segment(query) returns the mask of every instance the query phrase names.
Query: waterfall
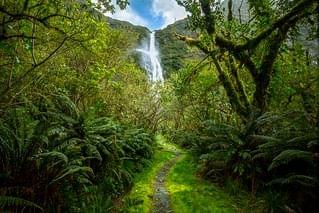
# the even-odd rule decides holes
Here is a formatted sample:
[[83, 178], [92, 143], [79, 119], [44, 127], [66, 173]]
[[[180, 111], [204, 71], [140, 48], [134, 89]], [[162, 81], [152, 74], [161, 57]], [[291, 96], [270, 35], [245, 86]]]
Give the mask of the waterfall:
[[159, 53], [156, 47], [155, 42], [155, 32], [151, 32], [150, 35], [149, 44], [143, 46], [145, 47], [137, 49], [135, 50], [141, 53], [142, 53], [142, 58], [141, 62], [143, 67], [147, 70], [149, 78], [152, 82], [163, 82], [164, 80], [163, 75], [163, 71], [160, 62], [159, 57]]

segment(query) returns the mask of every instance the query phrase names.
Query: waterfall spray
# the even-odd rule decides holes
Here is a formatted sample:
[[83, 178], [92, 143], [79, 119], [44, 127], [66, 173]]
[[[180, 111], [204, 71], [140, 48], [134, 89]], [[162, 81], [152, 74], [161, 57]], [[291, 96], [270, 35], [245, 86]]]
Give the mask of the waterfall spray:
[[163, 70], [160, 63], [159, 57], [159, 53], [156, 47], [155, 42], [155, 32], [151, 32], [150, 34], [149, 45], [146, 47], [138, 49], [135, 50], [141, 53], [142, 53], [142, 66], [147, 70], [148, 74], [150, 80], [154, 82], [162, 82], [164, 81], [163, 74]]

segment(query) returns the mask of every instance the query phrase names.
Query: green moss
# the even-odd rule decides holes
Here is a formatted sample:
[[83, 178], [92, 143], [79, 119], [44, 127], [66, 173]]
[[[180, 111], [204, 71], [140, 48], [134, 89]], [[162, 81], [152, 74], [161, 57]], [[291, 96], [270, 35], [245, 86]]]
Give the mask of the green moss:
[[155, 137], [158, 145], [158, 147], [155, 152], [154, 157], [152, 161], [150, 166], [144, 169], [142, 173], [137, 174], [134, 179], [134, 185], [130, 193], [126, 196], [125, 201], [124, 212], [136, 212], [140, 213], [145, 212], [150, 212], [152, 207], [153, 185], [156, 175], [158, 171], [166, 162], [174, 157], [174, 152], [178, 150], [174, 145], [168, 143], [163, 136], [159, 135]]
[[215, 212], [213, 213], [232, 212], [237, 212], [236, 209], [237, 209], [234, 201], [228, 194], [222, 191], [217, 187], [210, 183], [206, 181], [202, 180], [195, 175], [196, 167], [195, 163], [189, 154], [182, 157], [179, 161], [172, 169], [169, 174], [167, 182], [167, 187], [169, 191], [171, 198], [171, 202], [174, 212], [190, 213]]
[[159, 147], [159, 149], [164, 150], [162, 151], [177, 152], [182, 152], [182, 151], [178, 146], [177, 148], [176, 144], [171, 143], [167, 142], [166, 138], [165, 137], [161, 135], [157, 135], [156, 138], [157, 143]]
[[[155, 138], [158, 145], [154, 157], [150, 166], [144, 169], [142, 173], [137, 174], [134, 179], [134, 186], [129, 194], [125, 198], [124, 212], [143, 213], [151, 212], [152, 207], [153, 185], [156, 175], [161, 167], [169, 160], [173, 158], [176, 152], [182, 153], [177, 163], [173, 167], [169, 173], [166, 184], [168, 190], [170, 194], [171, 204], [175, 213], [193, 213], [212, 212], [216, 213], [241, 212], [252, 212], [247, 206], [251, 207], [251, 201], [246, 195], [241, 193], [233, 196], [224, 191], [220, 188], [207, 181], [203, 180], [196, 176], [196, 163], [193, 159], [190, 154], [183, 154], [183, 151], [173, 144], [167, 142], [163, 136], [159, 135]], [[247, 201], [247, 203], [243, 203], [243, 201]]]

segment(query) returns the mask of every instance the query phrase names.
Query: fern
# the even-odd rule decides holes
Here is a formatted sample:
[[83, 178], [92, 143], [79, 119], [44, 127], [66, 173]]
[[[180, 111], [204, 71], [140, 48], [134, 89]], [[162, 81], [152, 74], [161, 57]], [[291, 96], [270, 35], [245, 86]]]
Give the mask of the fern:
[[88, 157], [85, 159], [96, 159], [101, 162], [103, 160], [101, 155], [98, 149], [95, 145], [89, 144], [88, 143], [85, 147], [86, 149], [86, 153], [87, 151]]
[[67, 156], [63, 153], [55, 151], [50, 151], [52, 152], [43, 153], [35, 155], [34, 157], [37, 159], [45, 158], [56, 159], [56, 160], [64, 162], [66, 164], [68, 164], [68, 160], [69, 161]]
[[286, 186], [293, 185], [299, 185], [303, 187], [314, 187], [318, 186], [318, 181], [315, 177], [304, 175], [300, 175], [294, 174], [296, 175], [291, 175], [287, 177], [279, 178], [275, 179], [268, 183], [268, 185], [278, 185], [276, 184], [283, 185], [288, 185]]
[[62, 180], [69, 176], [73, 175], [78, 173], [83, 174], [83, 173], [86, 174], [94, 175], [92, 168], [88, 167], [75, 166], [71, 166], [69, 167], [64, 169], [59, 176], [52, 180], [49, 184], [52, 184]]
[[251, 140], [252, 139], [261, 141], [266, 142], [272, 142], [277, 143], [281, 141], [280, 139], [274, 137], [262, 135], [250, 135]]
[[[0, 172], [4, 184], [0, 183], [0, 191], [5, 192], [1, 199], [1, 207], [11, 205], [15, 208], [22, 206], [33, 206], [29, 202], [13, 197], [17, 194], [22, 197], [27, 197], [32, 193], [32, 201], [45, 203], [44, 209], [53, 208], [61, 204], [61, 200], [66, 199], [65, 195], [82, 192], [85, 186], [103, 182], [106, 189], [103, 193], [113, 195], [124, 190], [124, 188], [130, 186], [132, 181], [132, 172], [125, 168], [125, 161], [131, 161], [137, 164], [143, 163], [145, 159], [150, 158], [153, 152], [152, 137], [144, 130], [125, 126], [106, 117], [92, 119], [81, 116], [75, 104], [71, 102], [69, 98], [62, 94], [53, 95], [49, 96], [42, 95], [37, 106], [28, 101], [28, 106], [22, 106], [18, 109], [10, 111], [5, 118], [0, 118], [0, 153], [1, 157]], [[19, 185], [7, 186], [9, 174], [11, 183], [17, 182]], [[43, 196], [38, 196], [45, 191], [51, 191]], [[74, 195], [72, 201], [79, 202]], [[81, 201], [86, 202], [86, 198], [82, 197]], [[69, 192], [63, 195], [61, 191]], [[26, 180], [24, 176], [31, 177]]]
[[294, 160], [300, 160], [310, 163], [308, 164], [313, 164], [313, 155], [311, 152], [298, 150], [283, 150], [279, 155], [274, 158], [272, 162], [268, 168], [268, 171], [270, 171], [278, 167], [289, 163]]
[[65, 114], [70, 116], [74, 118], [79, 118], [79, 111], [75, 104], [71, 101], [69, 97], [62, 93], [58, 93], [60, 94], [53, 95], [56, 97], [52, 100], [54, 100], [55, 106], [60, 111], [65, 112]]
[[4, 210], [9, 207], [15, 207], [19, 206], [24, 207], [30, 207], [35, 208], [42, 211], [42, 212], [44, 211], [43, 208], [33, 202], [17, 197], [9, 196], [1, 196], [0, 194], [0, 207]]

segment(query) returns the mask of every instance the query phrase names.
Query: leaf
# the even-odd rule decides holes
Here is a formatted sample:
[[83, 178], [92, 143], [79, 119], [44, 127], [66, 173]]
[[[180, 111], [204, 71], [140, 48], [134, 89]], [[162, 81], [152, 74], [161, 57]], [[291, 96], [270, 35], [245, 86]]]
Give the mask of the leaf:
[[63, 153], [55, 151], [52, 151], [50, 152], [38, 154], [33, 157], [38, 158], [55, 158], [59, 160], [62, 160], [66, 165], [68, 162], [68, 157]]
[[42, 212], [44, 211], [43, 208], [33, 202], [20, 198], [16, 197], [8, 196], [0, 196], [0, 206], [1, 208], [12, 207], [23, 206], [32, 207], [41, 210]]
[[290, 162], [294, 160], [300, 160], [308, 162], [309, 164], [313, 164], [313, 155], [311, 152], [298, 150], [284, 150], [284, 151], [274, 158], [271, 164], [268, 168], [268, 172], [269, 171], [282, 165], [288, 164]]
[[101, 155], [99, 151], [96, 146], [89, 144], [87, 144], [86, 147], [87, 147], [88, 155], [90, 156], [87, 156], [91, 159], [96, 159], [100, 161], [101, 162], [103, 160]]
[[67, 177], [68, 176], [78, 173], [88, 173], [93, 175], [94, 174], [92, 168], [88, 167], [78, 167], [80, 166], [73, 168], [68, 168], [63, 171], [64, 173], [62, 174], [58, 177], [52, 180], [49, 184], [52, 184], [61, 180], [62, 179]]
[[314, 177], [303, 175], [292, 175], [287, 177], [281, 178], [279, 178], [275, 179], [268, 183], [268, 185], [273, 185], [277, 184], [284, 185], [293, 185], [298, 184], [304, 187], [314, 187], [318, 185], [318, 180]]
[[269, 141], [274, 142], [280, 142], [281, 140], [274, 137], [262, 135], [250, 135], [250, 136], [252, 139], [259, 140], [267, 142]]

